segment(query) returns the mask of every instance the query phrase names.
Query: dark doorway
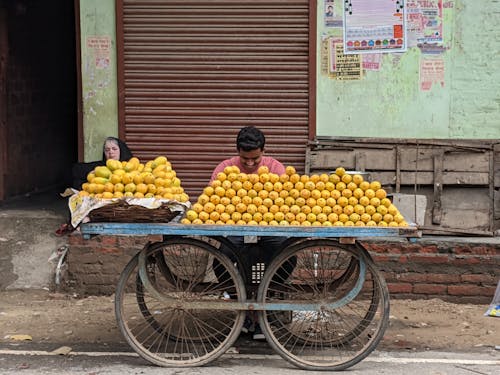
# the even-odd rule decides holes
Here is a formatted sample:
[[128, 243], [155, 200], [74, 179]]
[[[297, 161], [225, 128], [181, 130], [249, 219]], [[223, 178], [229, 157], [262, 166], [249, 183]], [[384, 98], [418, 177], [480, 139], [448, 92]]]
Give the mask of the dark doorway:
[[77, 75], [75, 25], [75, 11], [73, 1], [63, 0], [44, 1], [28, 0], [0, 0], [0, 16], [5, 22], [0, 28], [0, 58], [0, 104], [2, 108], [0, 112], [0, 143], [1, 147], [0, 172], [4, 176], [0, 180], [0, 201], [21, 196], [60, 189], [69, 186], [71, 166], [77, 159]]

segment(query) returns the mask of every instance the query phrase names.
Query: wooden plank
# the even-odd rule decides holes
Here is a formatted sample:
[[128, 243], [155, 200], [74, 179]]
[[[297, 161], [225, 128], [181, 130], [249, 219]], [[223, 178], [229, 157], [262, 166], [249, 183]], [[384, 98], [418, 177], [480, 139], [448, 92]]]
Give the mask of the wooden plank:
[[80, 230], [84, 236], [108, 234], [106, 235], [148, 235], [152, 234], [173, 235], [202, 236], [270, 236], [299, 237], [336, 238], [349, 237], [347, 238], [397, 236], [410, 237], [418, 232], [417, 227], [407, 227], [403, 228], [393, 227], [346, 227], [334, 226], [330, 227], [322, 226], [264, 226], [242, 225], [210, 225], [206, 224], [194, 225], [189, 225], [174, 223], [85, 223], [80, 225]]
[[[477, 152], [469, 152], [435, 148], [400, 147], [401, 157], [400, 169], [403, 171], [433, 171], [433, 156], [437, 150], [444, 151], [443, 164], [443, 171], [454, 171], [458, 172], [462, 171], [473, 172], [489, 172], [490, 162], [492, 155], [491, 151]], [[371, 169], [392, 170], [397, 168], [397, 152], [398, 148], [396, 145], [393, 149], [385, 149], [365, 148], [353, 149], [345, 148], [310, 151], [310, 169], [315, 169], [319, 168], [326, 169], [330, 168], [334, 169], [339, 166], [346, 168], [360, 170]]]
[[[489, 173], [473, 173], [463, 174], [466, 172], [443, 172], [443, 185], [453, 185], [468, 186], [487, 186], [489, 181]], [[411, 186], [415, 184], [422, 185], [433, 185], [433, 172], [406, 172], [402, 171], [400, 177], [400, 187], [405, 186]], [[368, 170], [364, 170], [371, 176], [366, 180], [376, 180], [380, 182], [384, 185], [390, 185], [395, 184], [397, 177], [395, 172], [384, 172]], [[310, 168], [308, 174], [332, 173], [333, 169]]]
[[418, 139], [396, 138], [363, 138], [341, 137], [319, 137], [310, 144], [315, 147], [335, 147], [340, 144], [355, 147], [363, 147], [367, 144], [372, 144], [376, 147], [381, 148], [397, 144], [402, 145], [406, 145], [431, 146], [452, 147], [473, 150], [491, 150], [494, 144], [498, 143], [498, 140], [486, 139], [466, 139], [462, 140], [452, 139]]
[[493, 160], [494, 180], [494, 186], [496, 187], [500, 187], [500, 143], [496, 144], [495, 143], [494, 150]]
[[441, 198], [443, 189], [443, 185], [442, 181], [444, 152], [436, 151], [436, 154], [434, 156], [434, 171], [433, 180], [434, 192], [433, 196], [432, 219], [432, 224], [441, 224], [441, 220], [443, 212], [442, 211]]

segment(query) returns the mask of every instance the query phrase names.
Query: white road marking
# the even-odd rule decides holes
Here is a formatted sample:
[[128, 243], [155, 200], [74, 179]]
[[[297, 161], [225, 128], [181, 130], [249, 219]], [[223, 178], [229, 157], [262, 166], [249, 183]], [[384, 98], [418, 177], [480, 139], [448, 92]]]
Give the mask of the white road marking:
[[[422, 363], [436, 363], [451, 364], [474, 365], [500, 365], [500, 360], [455, 359], [445, 358], [420, 358], [398, 357], [393, 357], [389, 356], [379, 357], [372, 356], [364, 359], [363, 362], [394, 363], [399, 364]], [[72, 351], [67, 355], [78, 356], [100, 357], [107, 356], [120, 356], [139, 357], [138, 354], [131, 352], [84, 352]], [[56, 353], [48, 351], [9, 350], [0, 350], [0, 355], [12, 355], [35, 356], [50, 356], [61, 355]], [[222, 357], [234, 359], [248, 359], [252, 360], [275, 359], [282, 359], [279, 355], [240, 354], [239, 354], [224, 354]]]

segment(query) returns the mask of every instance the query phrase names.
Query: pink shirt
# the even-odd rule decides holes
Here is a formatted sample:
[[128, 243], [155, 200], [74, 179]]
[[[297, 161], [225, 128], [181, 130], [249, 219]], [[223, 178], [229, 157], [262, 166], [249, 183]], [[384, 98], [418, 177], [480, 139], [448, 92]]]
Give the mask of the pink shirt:
[[223, 171], [226, 167], [231, 166], [237, 166], [242, 173], [257, 173], [258, 168], [262, 166], [268, 166], [270, 173], [272, 173], [280, 175], [285, 173], [285, 168], [283, 164], [277, 160], [269, 156], [262, 156], [260, 163], [256, 167], [253, 171], [249, 171], [241, 164], [239, 156], [236, 156], [229, 159], [222, 161], [214, 170], [212, 174], [210, 182], [216, 179], [217, 174]]

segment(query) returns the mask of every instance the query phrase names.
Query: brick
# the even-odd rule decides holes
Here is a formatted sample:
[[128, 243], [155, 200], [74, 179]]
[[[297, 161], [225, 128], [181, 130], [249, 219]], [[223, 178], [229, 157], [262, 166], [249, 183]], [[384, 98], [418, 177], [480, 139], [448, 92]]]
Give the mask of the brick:
[[84, 240], [82, 235], [79, 232], [75, 233], [74, 232], [67, 236], [68, 240], [68, 244], [71, 246], [76, 245], [80, 245], [84, 244]]
[[413, 292], [416, 294], [441, 294], [446, 293], [447, 289], [447, 285], [433, 284], [415, 284], [413, 288]]
[[67, 258], [70, 265], [73, 264], [94, 264], [98, 263], [98, 258], [96, 254], [96, 253], [89, 252], [87, 253], [75, 255], [70, 251], [68, 256]]
[[98, 249], [97, 250], [98, 253], [107, 254], [123, 254], [123, 250], [122, 248], [112, 247], [102, 247]]
[[373, 259], [375, 262], [376, 263], [383, 263], [391, 261], [393, 257], [390, 256], [386, 254], [381, 255], [379, 254], [371, 254]]
[[429, 283], [435, 283], [450, 284], [457, 283], [461, 282], [460, 275], [454, 274], [426, 274], [426, 281]]
[[452, 295], [473, 296], [488, 296], [493, 297], [495, 291], [495, 287], [484, 287], [473, 285], [448, 285], [448, 294]]
[[388, 288], [390, 293], [411, 293], [413, 288], [412, 284], [408, 283], [387, 283]]
[[396, 278], [401, 282], [413, 283], [418, 282], [424, 282], [428, 279], [426, 274], [418, 273], [400, 273], [402, 274], [398, 274]]
[[419, 253], [428, 254], [436, 254], [438, 253], [438, 249], [436, 245], [425, 245], [427, 246], [422, 246], [419, 252]]
[[456, 246], [454, 249], [454, 253], [457, 254], [464, 254], [485, 255], [499, 255], [500, 253], [500, 247], [494, 245], [486, 246], [472, 246], [468, 245], [470, 246]]
[[481, 263], [481, 259], [480, 257], [472, 256], [462, 256], [458, 257], [450, 258], [450, 263], [455, 266], [459, 266], [470, 265], [479, 264]]
[[496, 276], [485, 274], [465, 274], [460, 276], [460, 281], [467, 283], [480, 284], [489, 284], [493, 285], [498, 281], [496, 281], [498, 277]]
[[116, 246], [118, 241], [116, 236], [100, 236], [100, 241], [102, 245], [103, 246], [107, 246], [111, 247]]
[[414, 254], [408, 256], [408, 261], [411, 262], [419, 263], [434, 264], [443, 264], [448, 263], [449, 258], [445, 255], [428, 255]]

